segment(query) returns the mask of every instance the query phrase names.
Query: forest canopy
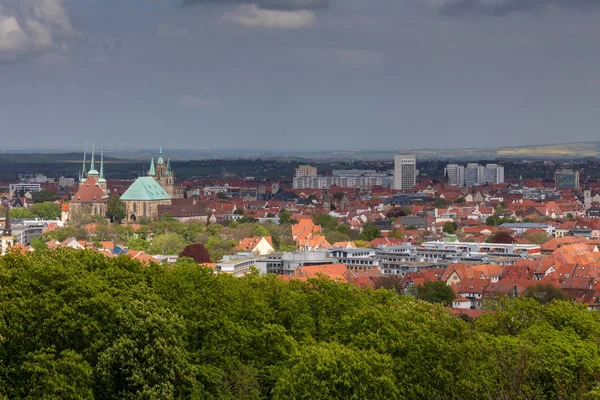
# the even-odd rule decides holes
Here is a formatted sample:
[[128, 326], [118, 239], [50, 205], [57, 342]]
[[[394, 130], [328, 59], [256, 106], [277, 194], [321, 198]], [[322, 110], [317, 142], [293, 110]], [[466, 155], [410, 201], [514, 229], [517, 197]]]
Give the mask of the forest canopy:
[[600, 397], [600, 315], [572, 302], [555, 300], [543, 305], [532, 298], [498, 301], [493, 311], [473, 321], [455, 317], [449, 309], [384, 290], [367, 290], [323, 279], [285, 281], [275, 276], [251, 275], [243, 279], [214, 274], [211, 269], [198, 266], [191, 258], [182, 258], [175, 266], [143, 265], [124, 256], [112, 258], [90, 251], [62, 249], [52, 252], [45, 249], [24, 255], [16, 253], [0, 258], [0, 398], [21, 399], [349, 399], [375, 398], [416, 399], [594, 399]]

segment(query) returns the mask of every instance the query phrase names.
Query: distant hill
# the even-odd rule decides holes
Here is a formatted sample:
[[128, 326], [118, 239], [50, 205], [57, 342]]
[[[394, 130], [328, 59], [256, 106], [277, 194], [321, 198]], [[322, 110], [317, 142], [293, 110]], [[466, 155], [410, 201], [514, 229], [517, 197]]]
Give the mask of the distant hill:
[[[243, 149], [195, 150], [173, 150], [165, 151], [164, 157], [172, 160], [241, 159], [261, 159], [312, 160], [347, 161], [356, 160], [391, 160], [396, 152], [405, 150], [414, 154], [421, 160], [426, 159], [489, 160], [501, 158], [546, 158], [550, 159], [563, 158], [575, 158], [600, 157], [600, 141], [574, 143], [504, 147], [445, 149], [406, 149], [398, 148], [391, 150], [363, 150], [359, 149], [342, 151], [336, 150], [309, 151], [303, 150], [265, 150]], [[80, 163], [82, 159], [82, 154], [77, 152], [67, 153], [56, 153], [32, 151], [24, 152], [0, 154], [0, 162], [29, 163]], [[112, 152], [105, 152], [105, 163], [147, 162], [152, 157], [156, 158], [157, 150], [140, 150], [138, 151]], [[98, 153], [95, 160], [99, 161]], [[90, 155], [88, 152], [88, 163]]]

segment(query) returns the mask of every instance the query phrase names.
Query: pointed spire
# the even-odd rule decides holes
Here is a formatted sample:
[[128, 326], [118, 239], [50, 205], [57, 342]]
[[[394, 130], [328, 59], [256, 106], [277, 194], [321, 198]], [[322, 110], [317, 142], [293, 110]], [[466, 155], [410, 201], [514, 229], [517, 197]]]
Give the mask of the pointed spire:
[[149, 176], [155, 176], [156, 174], [155, 166], [153, 157], [151, 160], [150, 169], [148, 173]]
[[162, 147], [160, 147], [158, 155], [157, 164], [160, 165], [164, 164], [164, 163], [163, 156], [162, 158], [163, 152]]
[[86, 147], [84, 150], [83, 160], [83, 164], [81, 173], [80, 180], [82, 183], [85, 179], [86, 175], [86, 162], [87, 144]]
[[93, 142], [92, 149], [90, 165], [90, 169], [87, 174], [89, 176], [95, 176], [99, 175], [98, 171], [96, 170], [95, 169], [95, 142]]
[[101, 146], [101, 155], [100, 168], [100, 172], [99, 181], [101, 182], [105, 182], [104, 176], [103, 159], [103, 150]]
[[95, 142], [93, 142], [91, 157], [90, 167], [90, 171], [91, 171], [95, 170], [94, 165]]

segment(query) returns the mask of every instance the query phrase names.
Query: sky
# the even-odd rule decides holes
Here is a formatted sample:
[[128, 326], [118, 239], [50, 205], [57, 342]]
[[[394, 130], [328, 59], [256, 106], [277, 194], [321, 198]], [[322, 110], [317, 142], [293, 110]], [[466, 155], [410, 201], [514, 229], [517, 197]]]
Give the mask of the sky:
[[94, 140], [98, 146], [137, 149], [157, 148], [307, 150], [391, 150], [509, 146], [600, 140], [600, 0], [37, 0], [0, 0], [0, 148], [80, 149]]

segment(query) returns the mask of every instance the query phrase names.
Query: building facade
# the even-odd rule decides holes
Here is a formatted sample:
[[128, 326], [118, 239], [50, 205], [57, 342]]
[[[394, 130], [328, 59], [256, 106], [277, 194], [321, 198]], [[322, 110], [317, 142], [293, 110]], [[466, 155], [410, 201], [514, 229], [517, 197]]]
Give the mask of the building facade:
[[160, 184], [156, 181], [154, 176], [138, 177], [131, 186], [124, 193], [121, 198], [125, 205], [127, 220], [132, 223], [138, 221], [138, 219], [143, 218], [154, 220], [158, 219], [159, 213], [159, 206], [163, 205], [166, 206], [171, 205], [171, 197]]
[[447, 180], [447, 184], [455, 186], [464, 187], [465, 185], [465, 167], [461, 165], [455, 164], [448, 164], [445, 169], [444, 175]]
[[555, 172], [555, 189], [579, 189], [579, 172], [570, 170], [564, 170]]
[[417, 170], [416, 169], [416, 158], [413, 154], [399, 153], [395, 155], [394, 164], [395, 164], [394, 177], [394, 189], [399, 190], [412, 190], [416, 183]]

